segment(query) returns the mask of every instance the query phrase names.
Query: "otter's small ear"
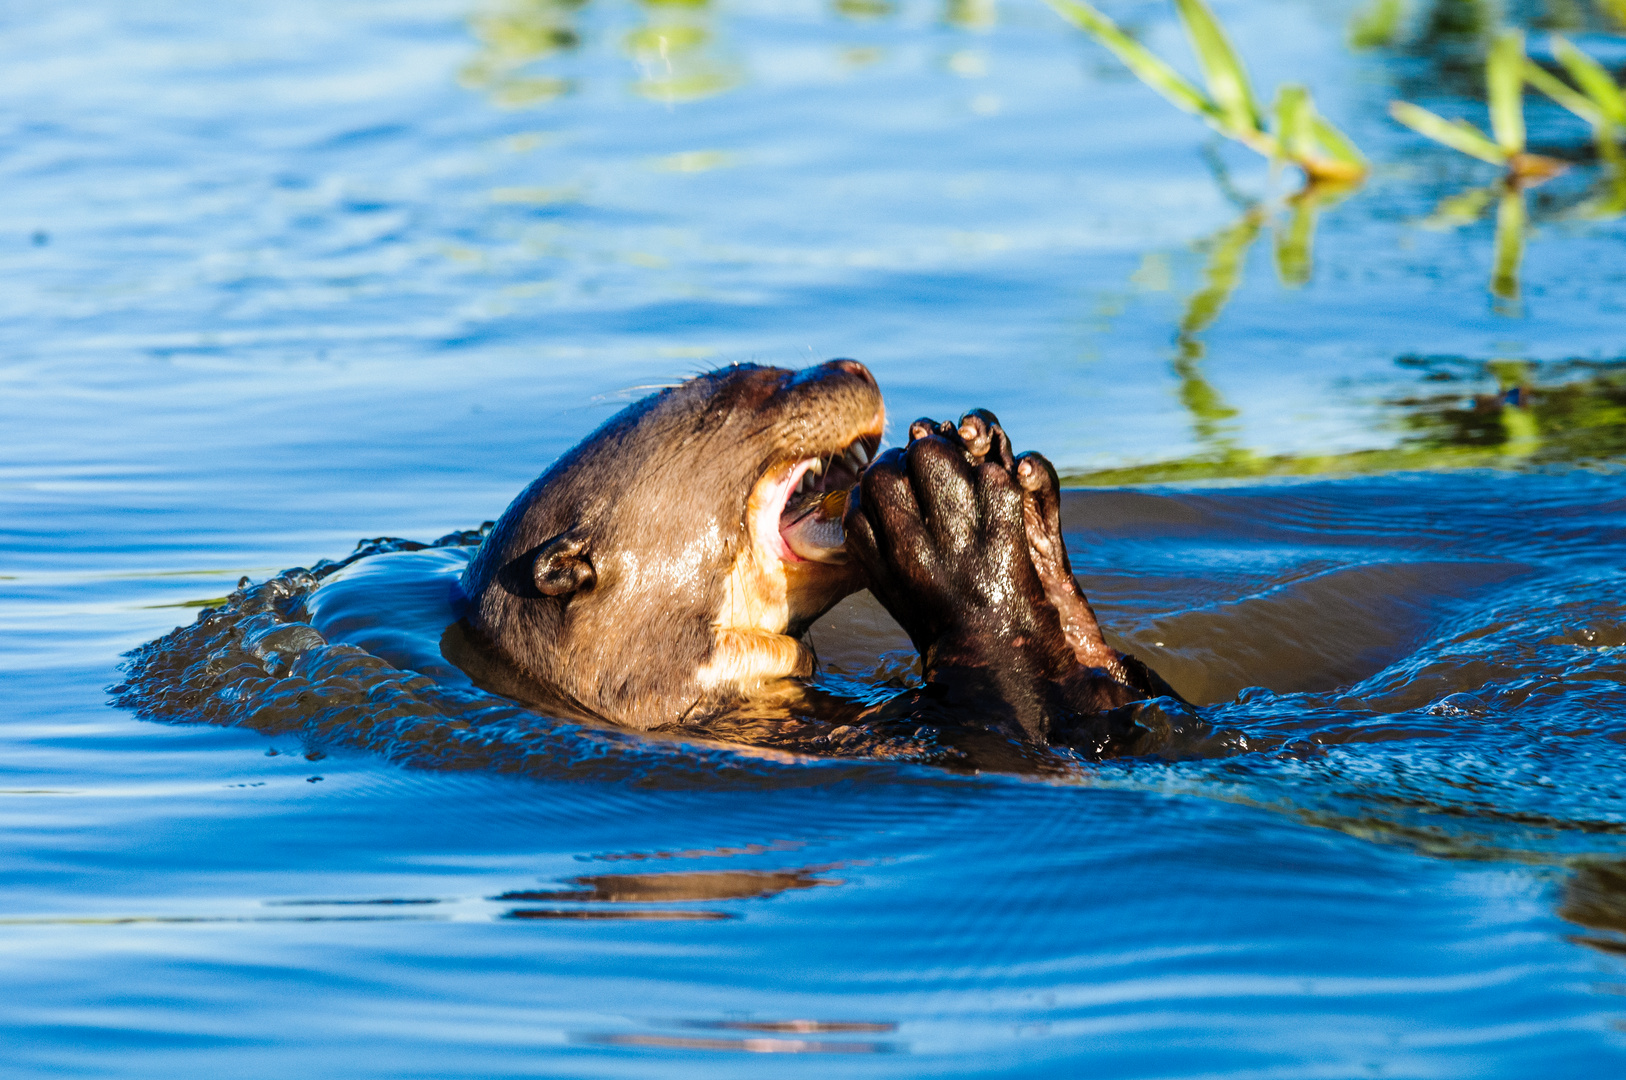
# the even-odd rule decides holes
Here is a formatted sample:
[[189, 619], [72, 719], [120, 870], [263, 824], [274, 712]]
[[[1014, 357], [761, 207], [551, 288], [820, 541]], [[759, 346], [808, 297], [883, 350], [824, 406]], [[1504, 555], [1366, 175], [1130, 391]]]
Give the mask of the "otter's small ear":
[[589, 545], [585, 538], [567, 532], [552, 539], [537, 549], [533, 567], [533, 579], [538, 590], [546, 596], [561, 596], [592, 586], [596, 581], [596, 573], [587, 556]]

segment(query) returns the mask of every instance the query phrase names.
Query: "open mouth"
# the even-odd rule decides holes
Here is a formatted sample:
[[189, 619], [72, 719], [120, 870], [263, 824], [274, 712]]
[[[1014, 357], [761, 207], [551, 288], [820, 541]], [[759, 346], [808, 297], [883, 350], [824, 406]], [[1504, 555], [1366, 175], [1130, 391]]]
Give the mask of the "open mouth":
[[878, 424], [875, 430], [858, 435], [839, 450], [825, 455], [800, 459], [781, 471], [770, 472], [755, 532], [782, 561], [842, 564], [848, 559], [842, 522], [850, 492], [879, 448], [881, 436]]

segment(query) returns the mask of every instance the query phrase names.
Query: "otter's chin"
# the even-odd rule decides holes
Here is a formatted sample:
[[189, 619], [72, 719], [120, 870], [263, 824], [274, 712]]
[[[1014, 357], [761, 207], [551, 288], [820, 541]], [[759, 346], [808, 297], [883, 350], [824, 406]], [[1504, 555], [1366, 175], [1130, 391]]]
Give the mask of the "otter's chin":
[[778, 678], [808, 676], [812, 671], [812, 655], [797, 638], [817, 619], [847, 595], [866, 587], [861, 568], [848, 560], [840, 524], [847, 494], [879, 446], [882, 417], [878, 412], [872, 424], [826, 454], [802, 458], [769, 470], [754, 485], [747, 501], [747, 541], [725, 579], [711, 658], [698, 674], [703, 686], [731, 685], [746, 691]]
[[804, 561], [785, 565], [788, 623], [785, 633], [799, 638], [810, 626], [844, 598], [867, 587], [867, 581], [860, 567], [854, 561], [840, 564]]

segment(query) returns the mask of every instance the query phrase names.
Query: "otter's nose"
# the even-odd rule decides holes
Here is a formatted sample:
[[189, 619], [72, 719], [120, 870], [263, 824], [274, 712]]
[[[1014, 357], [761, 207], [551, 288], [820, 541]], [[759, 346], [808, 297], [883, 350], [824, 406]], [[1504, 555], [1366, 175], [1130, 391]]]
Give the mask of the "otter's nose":
[[877, 386], [876, 380], [866, 366], [856, 360], [845, 358], [841, 358], [828, 361], [820, 367], [844, 372], [861, 378], [872, 386]]

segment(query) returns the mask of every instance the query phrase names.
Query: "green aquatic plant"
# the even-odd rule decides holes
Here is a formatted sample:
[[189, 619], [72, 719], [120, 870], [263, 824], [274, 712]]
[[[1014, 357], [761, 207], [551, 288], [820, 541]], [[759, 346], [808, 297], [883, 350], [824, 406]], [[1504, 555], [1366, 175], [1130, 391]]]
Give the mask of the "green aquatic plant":
[[1618, 152], [1606, 158], [1604, 173], [1590, 195], [1570, 209], [1568, 216], [1584, 220], [1613, 220], [1626, 214], [1626, 158], [1619, 154]]
[[1102, 12], [1083, 0], [1045, 0], [1056, 12], [1110, 50], [1139, 79], [1181, 110], [1197, 115], [1222, 135], [1274, 161], [1285, 161], [1300, 167], [1310, 184], [1325, 182], [1351, 184], [1365, 177], [1368, 165], [1350, 140], [1315, 109], [1309, 90], [1296, 83], [1279, 87], [1269, 130], [1244, 65], [1216, 16], [1203, 0], [1175, 0], [1175, 5], [1202, 72], [1206, 90], [1198, 87], [1162, 59], [1127, 34]]
[[1626, 30], [1626, 0], [1594, 0], [1594, 6], [1605, 21], [1616, 31]]
[[1489, 288], [1501, 300], [1517, 299], [1519, 271], [1529, 226], [1524, 192], [1558, 175], [1568, 168], [1566, 161], [1528, 152], [1522, 93], [1530, 71], [1541, 71], [1527, 59], [1522, 31], [1508, 29], [1496, 36], [1485, 58], [1485, 77], [1492, 138], [1465, 119], [1448, 120], [1413, 103], [1392, 101], [1389, 112], [1399, 122], [1441, 144], [1504, 169], [1504, 176], [1493, 186], [1452, 197], [1435, 216], [1436, 223], [1461, 224], [1476, 219], [1494, 197], [1497, 207], [1493, 266]]
[[1465, 120], [1450, 121], [1416, 105], [1394, 101], [1390, 111], [1398, 121], [1442, 144], [1505, 169], [1497, 183], [1465, 192], [1443, 201], [1427, 223], [1437, 226], [1462, 225], [1476, 220], [1494, 203], [1496, 207], [1495, 255], [1490, 282], [1491, 293], [1506, 301], [1519, 295], [1519, 270], [1530, 224], [1525, 192], [1568, 169], [1568, 162], [1527, 152], [1522, 97], [1527, 84], [1589, 123], [1606, 170], [1598, 192], [1572, 209], [1568, 215], [1592, 220], [1611, 219], [1626, 213], [1626, 159], [1619, 142], [1626, 129], [1626, 92], [1600, 63], [1560, 36], [1553, 37], [1553, 54], [1575, 85], [1571, 85], [1527, 57], [1522, 32], [1508, 29], [1496, 36], [1486, 56], [1485, 74], [1492, 138]]
[[1621, 155], [1619, 140], [1622, 131], [1626, 131], [1626, 92], [1600, 63], [1563, 37], [1554, 34], [1552, 41], [1553, 54], [1573, 80], [1574, 87], [1526, 58], [1524, 62], [1524, 78], [1533, 87], [1590, 124], [1600, 153], [1607, 159], [1618, 161]]
[[943, 21], [957, 28], [979, 32], [989, 31], [997, 25], [998, 19], [997, 0], [945, 0], [943, 8]]
[[1466, 119], [1448, 120], [1420, 106], [1402, 101], [1391, 102], [1390, 113], [1398, 122], [1443, 145], [1505, 169], [1505, 180], [1510, 187], [1531, 188], [1563, 172], [1569, 165], [1560, 160], [1528, 152], [1523, 114], [1523, 89], [1530, 64], [1525, 54], [1523, 32], [1509, 29], [1498, 35], [1486, 55], [1485, 78], [1492, 136], [1488, 136]]
[[1405, 14], [1404, 0], [1370, 0], [1370, 2], [1356, 11], [1351, 17], [1349, 25], [1349, 42], [1357, 50], [1392, 46], [1400, 37]]

